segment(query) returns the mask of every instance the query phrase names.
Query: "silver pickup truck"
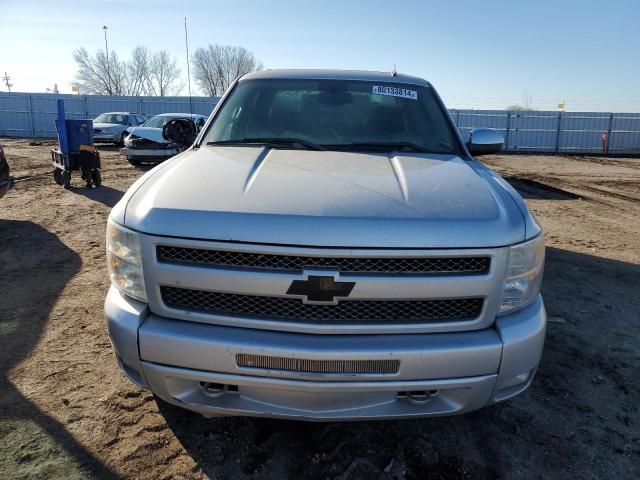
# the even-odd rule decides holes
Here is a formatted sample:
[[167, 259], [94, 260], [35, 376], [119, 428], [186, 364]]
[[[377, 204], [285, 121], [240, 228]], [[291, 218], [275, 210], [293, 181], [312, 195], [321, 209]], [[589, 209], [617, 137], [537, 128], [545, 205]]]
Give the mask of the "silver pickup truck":
[[107, 228], [108, 265], [112, 285], [105, 302], [106, 322], [118, 362], [126, 376], [161, 399], [208, 416], [241, 415], [317, 420], [375, 419], [458, 414], [514, 397], [529, 387], [541, 359], [547, 316], [539, 293], [544, 261], [543, 233], [518, 193], [503, 179], [471, 156], [500, 151], [503, 137], [488, 129], [473, 130], [465, 145], [433, 87], [426, 80], [394, 73], [306, 70], [270, 70], [243, 76], [230, 87], [189, 149], [138, 178], [111, 213]]

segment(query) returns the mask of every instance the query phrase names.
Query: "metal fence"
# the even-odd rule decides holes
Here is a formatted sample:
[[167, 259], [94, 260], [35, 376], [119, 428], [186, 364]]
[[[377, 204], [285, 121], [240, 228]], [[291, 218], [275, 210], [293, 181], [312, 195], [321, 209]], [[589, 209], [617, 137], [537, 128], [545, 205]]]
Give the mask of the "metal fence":
[[[538, 111], [468, 110], [449, 110], [452, 117], [466, 142], [471, 128], [486, 127], [497, 129], [505, 137], [505, 150], [515, 152], [597, 153], [618, 154], [640, 154], [640, 113], [564, 112]], [[54, 123], [57, 114], [56, 102], [58, 98], [65, 98], [65, 110], [70, 118], [94, 118], [101, 113], [111, 111], [129, 111], [151, 115], [170, 112], [189, 112], [189, 97], [128, 97], [10, 93], [0, 93], [0, 135], [23, 137], [52, 137], [56, 135]], [[217, 102], [218, 97], [192, 97], [193, 113], [209, 115]]]
[[[22, 137], [56, 137], [54, 121], [57, 116], [57, 109], [56, 100], [62, 97], [65, 101], [65, 112], [68, 118], [74, 119], [94, 118], [104, 112], [123, 111], [154, 115], [162, 113], [190, 113], [189, 97], [140, 97], [81, 95], [71, 95], [12, 93], [0, 93], [0, 135]], [[194, 113], [208, 116], [217, 102], [219, 97], [192, 97], [191, 107]]]
[[505, 137], [505, 151], [520, 152], [589, 153], [624, 154], [640, 154], [640, 113], [567, 112], [539, 111], [462, 110], [449, 110], [465, 142], [472, 128], [485, 127], [496, 129]]

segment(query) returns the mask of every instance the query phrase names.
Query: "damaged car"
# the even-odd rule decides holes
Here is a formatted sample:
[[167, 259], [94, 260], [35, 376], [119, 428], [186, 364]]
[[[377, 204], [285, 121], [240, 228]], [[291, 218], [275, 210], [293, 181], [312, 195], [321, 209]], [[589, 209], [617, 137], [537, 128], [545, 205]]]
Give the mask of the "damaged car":
[[184, 146], [179, 145], [164, 138], [163, 133], [163, 127], [172, 120], [180, 119], [193, 121], [197, 133], [204, 125], [207, 119], [205, 115], [182, 113], [165, 113], [154, 116], [141, 126], [128, 129], [129, 134], [124, 140], [124, 147], [120, 151], [132, 165], [136, 166], [143, 162], [160, 162], [173, 156], [184, 150]]

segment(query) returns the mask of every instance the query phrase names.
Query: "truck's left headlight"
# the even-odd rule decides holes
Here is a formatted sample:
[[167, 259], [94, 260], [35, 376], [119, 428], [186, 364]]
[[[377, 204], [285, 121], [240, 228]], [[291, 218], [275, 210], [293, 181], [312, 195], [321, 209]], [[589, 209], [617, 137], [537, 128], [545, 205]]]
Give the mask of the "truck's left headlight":
[[508, 313], [523, 307], [534, 301], [539, 292], [543, 274], [545, 251], [543, 234], [542, 233], [535, 238], [509, 248], [507, 271], [502, 293], [502, 299], [500, 307], [500, 314]]
[[123, 293], [139, 300], [146, 302], [147, 298], [143, 274], [140, 241], [139, 234], [121, 226], [109, 219], [107, 226], [107, 240], [106, 238], [108, 269], [111, 283]]

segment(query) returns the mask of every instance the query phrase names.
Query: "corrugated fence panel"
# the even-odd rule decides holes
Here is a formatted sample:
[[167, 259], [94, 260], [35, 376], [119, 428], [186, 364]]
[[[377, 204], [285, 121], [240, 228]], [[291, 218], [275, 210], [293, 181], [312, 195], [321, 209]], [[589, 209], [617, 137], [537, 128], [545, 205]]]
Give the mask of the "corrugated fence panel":
[[[585, 153], [602, 153], [604, 148], [603, 133], [607, 135], [605, 153], [630, 154], [640, 154], [640, 113], [566, 112], [544, 111], [461, 110], [453, 109], [449, 112], [465, 143], [472, 129], [483, 127], [495, 129], [505, 137], [505, 151], [534, 152]], [[94, 118], [103, 112], [116, 111], [127, 111], [151, 115], [162, 113], [187, 113], [191, 110], [196, 114], [209, 115], [219, 99], [215, 97], [192, 97], [191, 105], [188, 97], [128, 97], [11, 93], [0, 93], [0, 135], [26, 137], [56, 137], [54, 122], [57, 115], [56, 99], [61, 98], [65, 99], [65, 109], [69, 118]]]
[[558, 112], [547, 112], [525, 111], [523, 112], [510, 112], [509, 117], [509, 130], [507, 150], [520, 151], [555, 151], [556, 148], [559, 116]]
[[552, 152], [556, 150], [557, 130], [537, 130], [515, 129], [510, 131], [509, 140], [509, 146], [508, 150], [517, 151], [531, 151]]
[[90, 118], [94, 118], [98, 115], [104, 112], [122, 112], [145, 113], [141, 111], [141, 104], [144, 100], [140, 97], [129, 97], [87, 96], [86, 101], [86, 106], [88, 115]]
[[612, 153], [627, 154], [636, 154], [640, 155], [640, 131], [612, 131], [612, 132], [609, 138], [609, 143], [608, 152]]
[[623, 113], [619, 114], [613, 114], [612, 123], [612, 131], [640, 131], [640, 113]]
[[[85, 95], [60, 95], [36, 93], [32, 94], [20, 93], [6, 93], [0, 92], [0, 135], [27, 137], [56, 137], [55, 122], [57, 115], [57, 99], [62, 98], [65, 102], [65, 110], [67, 117], [73, 119], [94, 118], [103, 112], [116, 111], [126, 111], [145, 114], [151, 116], [161, 113], [190, 113], [190, 103], [188, 97], [125, 97]], [[193, 97], [191, 103], [193, 113], [209, 115], [218, 101], [218, 97]]]
[[612, 153], [636, 153], [640, 154], [640, 113], [622, 113], [613, 115], [611, 123], [611, 132], [609, 138], [609, 144], [608, 151]]
[[603, 133], [608, 131], [610, 120], [610, 114], [598, 112], [571, 112], [562, 114], [560, 137], [559, 138], [559, 150], [565, 152], [602, 152], [603, 148]]
[[29, 99], [29, 95], [8, 94], [4, 95], [0, 94], [0, 134], [15, 136], [33, 136], [31, 128], [31, 120]]

